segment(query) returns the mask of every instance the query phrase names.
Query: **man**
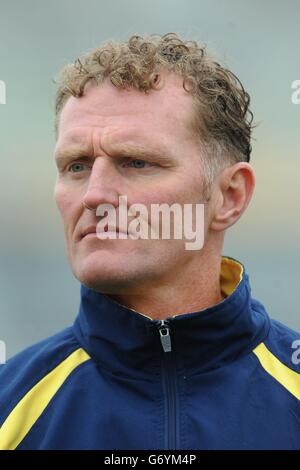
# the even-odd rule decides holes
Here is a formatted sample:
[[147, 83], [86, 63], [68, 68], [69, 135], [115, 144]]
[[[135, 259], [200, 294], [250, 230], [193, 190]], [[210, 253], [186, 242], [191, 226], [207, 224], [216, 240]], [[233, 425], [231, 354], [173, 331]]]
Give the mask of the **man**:
[[[56, 101], [56, 123], [57, 139], [55, 154], [58, 173], [55, 190], [56, 201], [63, 220], [68, 258], [74, 274], [81, 284], [81, 301], [78, 315], [73, 326], [25, 350], [2, 366], [0, 376], [0, 449], [300, 449], [300, 366], [292, 360], [297, 333], [270, 319], [261, 303], [251, 297], [249, 281], [242, 264], [230, 257], [221, 257], [225, 231], [238, 220], [249, 204], [255, 184], [254, 172], [250, 164], [252, 117], [249, 107], [249, 96], [235, 75], [213, 60], [198, 43], [183, 40], [173, 33], [164, 36], [132, 37], [125, 43], [110, 42], [90, 52], [62, 70]], [[106, 219], [100, 207], [120, 213], [120, 196], [126, 196], [127, 206], [137, 204], [150, 210], [154, 204], [204, 205], [204, 242], [201, 249], [186, 250], [186, 237], [127, 237], [134, 214], [128, 210], [127, 226], [105, 224], [98, 232], [98, 223]], [[173, 236], [176, 226], [174, 221], [170, 226]], [[147, 220], [149, 230], [153, 221]]]

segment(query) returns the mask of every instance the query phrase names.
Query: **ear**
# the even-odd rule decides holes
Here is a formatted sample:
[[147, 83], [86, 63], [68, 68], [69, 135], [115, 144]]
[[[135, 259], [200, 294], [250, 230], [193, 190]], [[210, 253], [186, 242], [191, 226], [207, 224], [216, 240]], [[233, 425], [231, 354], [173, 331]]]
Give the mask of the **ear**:
[[214, 198], [215, 202], [210, 227], [211, 230], [216, 231], [222, 231], [235, 224], [247, 207], [251, 199], [255, 185], [255, 176], [254, 171], [251, 165], [245, 162], [240, 162], [224, 169], [220, 174], [217, 179], [214, 190], [215, 196]]

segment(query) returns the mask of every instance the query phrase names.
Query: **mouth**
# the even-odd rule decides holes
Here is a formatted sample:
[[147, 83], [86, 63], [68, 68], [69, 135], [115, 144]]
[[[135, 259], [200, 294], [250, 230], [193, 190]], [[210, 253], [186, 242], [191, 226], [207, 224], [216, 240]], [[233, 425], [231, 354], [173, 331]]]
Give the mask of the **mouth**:
[[117, 234], [119, 234], [120, 238], [125, 235], [128, 235], [127, 232], [119, 231], [118, 227], [113, 227], [112, 230], [108, 230], [108, 226], [104, 226], [104, 230], [99, 231], [96, 226], [92, 226], [87, 228], [83, 231], [81, 235], [81, 239], [86, 238], [91, 238], [95, 237], [99, 239], [102, 239], [97, 235], [101, 235], [105, 233], [105, 239]]

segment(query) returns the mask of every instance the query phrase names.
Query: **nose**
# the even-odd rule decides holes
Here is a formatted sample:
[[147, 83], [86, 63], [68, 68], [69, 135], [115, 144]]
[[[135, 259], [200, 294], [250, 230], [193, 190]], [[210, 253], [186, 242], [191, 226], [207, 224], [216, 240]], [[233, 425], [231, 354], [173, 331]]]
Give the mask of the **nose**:
[[90, 210], [96, 210], [100, 204], [111, 204], [117, 208], [119, 203], [119, 193], [117, 189], [118, 183], [118, 177], [120, 176], [114, 167], [110, 157], [102, 156], [104, 157], [97, 157], [94, 162], [89, 179], [88, 186], [83, 198], [83, 205]]

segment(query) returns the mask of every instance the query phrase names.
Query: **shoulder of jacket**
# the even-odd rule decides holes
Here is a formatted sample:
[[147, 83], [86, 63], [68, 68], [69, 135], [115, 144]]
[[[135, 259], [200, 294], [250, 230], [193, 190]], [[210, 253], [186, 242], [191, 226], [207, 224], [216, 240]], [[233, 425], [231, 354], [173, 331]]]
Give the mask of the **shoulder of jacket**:
[[275, 320], [271, 320], [268, 336], [259, 344], [256, 347], [253, 351], [262, 368], [270, 376], [279, 384], [298, 400], [298, 405], [300, 402], [300, 334], [296, 331], [281, 323]]
[[278, 321], [272, 319], [270, 328], [269, 333], [264, 343], [267, 349], [282, 363], [287, 367], [292, 370], [300, 374], [300, 333], [294, 330]]
[[69, 327], [43, 340], [28, 347], [8, 360], [5, 364], [0, 365], [0, 426], [10, 412], [18, 403], [31, 389], [48, 375], [77, 351], [82, 349], [73, 333], [72, 327]]

